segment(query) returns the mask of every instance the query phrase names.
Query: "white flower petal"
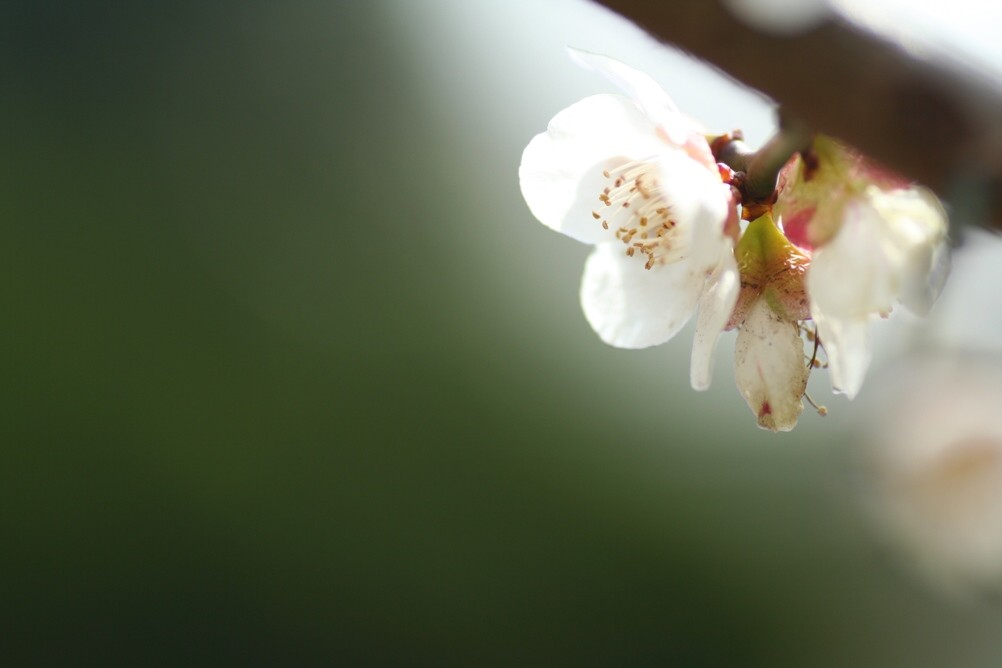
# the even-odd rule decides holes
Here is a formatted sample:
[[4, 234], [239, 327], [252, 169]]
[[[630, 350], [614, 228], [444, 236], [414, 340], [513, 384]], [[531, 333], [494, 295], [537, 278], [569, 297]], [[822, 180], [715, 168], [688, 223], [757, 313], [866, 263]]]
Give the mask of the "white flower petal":
[[711, 382], [715, 348], [733, 310], [740, 290], [740, 279], [737, 264], [732, 252], [728, 251], [721, 255], [719, 263], [708, 279], [699, 301], [697, 321], [693, 343], [690, 373], [690, 379], [693, 389], [700, 391], [708, 389]]
[[949, 246], [945, 243], [940, 243], [933, 248], [925, 247], [919, 252], [914, 253], [907, 269], [899, 298], [902, 304], [913, 313], [920, 316], [928, 315], [942, 291], [951, 268], [951, 254]]
[[888, 312], [892, 307], [898, 291], [897, 280], [904, 257], [880, 235], [885, 224], [875, 209], [862, 199], [855, 199], [846, 204], [844, 222], [835, 237], [827, 244], [815, 251], [807, 275], [807, 287], [812, 300], [830, 316], [840, 318], [861, 318], [873, 313]]
[[897, 275], [893, 277], [900, 301], [916, 315], [926, 315], [939, 295], [949, 272], [949, 249], [945, 242], [948, 225], [945, 212], [935, 195], [920, 186], [886, 192], [872, 186], [866, 193], [871, 204], [883, 221], [881, 231], [885, 239], [885, 252], [898, 258]]
[[803, 342], [794, 323], [782, 319], [773, 312], [764, 299], [759, 299], [752, 307], [748, 316], [740, 328], [735, 346], [735, 376], [738, 388], [757, 418], [760, 427], [774, 431], [789, 431], [794, 427], [803, 408], [802, 398], [810, 374], [805, 363]]
[[670, 97], [652, 77], [610, 57], [568, 47], [568, 51], [572, 59], [581, 66], [600, 74], [616, 85], [643, 108], [646, 114], [659, 129], [669, 143], [684, 150], [693, 158], [709, 168], [714, 168], [715, 162], [705, 138], [692, 121], [682, 115]]
[[816, 304], [812, 303], [811, 312], [829, 364], [829, 371], [833, 391], [846, 394], [849, 399], [853, 399], [861, 387], [871, 360], [870, 326], [872, 317], [868, 316], [844, 319], [829, 317]]
[[718, 174], [707, 170], [682, 152], [674, 151], [662, 155], [659, 162], [662, 177], [661, 190], [664, 199], [670, 208], [671, 216], [690, 240], [690, 263], [709, 272], [716, 265], [725, 246], [724, 225], [728, 217], [731, 198], [730, 186], [722, 183]]
[[601, 206], [598, 198], [608, 183], [602, 171], [627, 161], [651, 158], [664, 149], [664, 143], [655, 135], [655, 127], [643, 112], [631, 101], [618, 95], [596, 95], [582, 100], [558, 113], [549, 123], [547, 132], [537, 135], [524, 150], [519, 170], [521, 191], [533, 215], [546, 226], [586, 243], [598, 243], [609, 239], [610, 235], [591, 214]]
[[694, 272], [687, 262], [658, 265], [649, 270], [644, 269], [644, 259], [640, 257], [627, 257], [621, 244], [611, 243], [597, 246], [586, 262], [580, 295], [583, 311], [588, 322], [603, 341], [618, 348], [644, 348], [662, 343], [673, 337], [691, 317], [705, 279], [703, 272]]
[[656, 124], [663, 127], [672, 142], [681, 145], [685, 142], [689, 129], [675, 104], [659, 84], [650, 76], [608, 56], [568, 47], [569, 56], [579, 65], [602, 75], [639, 103], [651, 120]]
[[714, 175], [708, 180], [701, 179], [698, 184], [694, 178], [689, 184], [688, 196], [682, 193], [676, 196], [682, 199], [679, 209], [679, 218], [692, 220], [693, 230], [692, 251], [689, 259], [694, 265], [708, 270], [716, 265], [722, 253], [733, 252], [733, 241], [724, 235], [725, 226], [729, 216], [736, 216], [731, 197], [732, 191], [729, 185], [721, 183]]
[[945, 215], [934, 195], [921, 188], [902, 189], [886, 192], [872, 185], [863, 196], [857, 196], [846, 203], [841, 229], [829, 243], [816, 250], [808, 276], [808, 288], [811, 296], [829, 316], [840, 318], [859, 318], [872, 313], [888, 313], [898, 299], [915, 312], [921, 314], [928, 311], [941, 289], [949, 267], [948, 251], [944, 245], [947, 226]]
[[947, 229], [947, 216], [938, 199], [931, 191], [921, 187], [912, 187], [886, 191], [871, 185], [865, 193], [871, 205], [885, 223], [885, 234], [894, 238], [895, 245], [907, 248], [923, 245], [933, 245], [945, 238]]

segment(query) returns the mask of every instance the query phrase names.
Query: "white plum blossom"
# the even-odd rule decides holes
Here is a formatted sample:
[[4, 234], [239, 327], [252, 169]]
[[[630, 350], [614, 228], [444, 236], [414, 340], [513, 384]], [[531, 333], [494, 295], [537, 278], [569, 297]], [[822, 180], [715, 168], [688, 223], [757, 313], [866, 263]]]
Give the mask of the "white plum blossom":
[[861, 387], [871, 358], [871, 326], [874, 320], [887, 316], [899, 302], [918, 315], [926, 315], [939, 293], [948, 271], [949, 255], [946, 244], [947, 222], [945, 212], [934, 195], [868, 163], [862, 156], [821, 135], [813, 143], [813, 166], [799, 157], [790, 163], [782, 180], [776, 212], [783, 222], [788, 238], [813, 252], [806, 279], [811, 315], [827, 355], [833, 388], [853, 399]]
[[595, 247], [586, 264], [579, 297], [587, 320], [603, 341], [619, 348], [641, 348], [660, 344], [672, 338], [700, 307], [694, 351], [693, 384], [701, 389], [709, 384], [712, 351], [736, 301], [739, 280], [726, 225], [737, 231], [736, 209], [730, 186], [724, 183], [705, 136], [677, 110], [670, 98], [650, 77], [608, 57], [572, 50], [575, 60], [615, 81], [629, 96], [606, 94], [587, 97], [555, 115], [545, 132], [535, 137], [525, 149], [519, 171], [521, 191], [532, 213], [546, 226]]

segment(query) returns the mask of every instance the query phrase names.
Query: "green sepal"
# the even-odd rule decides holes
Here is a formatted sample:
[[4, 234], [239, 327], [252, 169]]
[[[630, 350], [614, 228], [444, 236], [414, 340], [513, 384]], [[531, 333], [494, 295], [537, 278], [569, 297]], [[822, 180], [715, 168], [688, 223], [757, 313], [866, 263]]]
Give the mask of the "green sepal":
[[805, 319], [808, 315], [809, 307], [804, 285], [805, 273], [810, 261], [810, 256], [787, 239], [770, 214], [766, 213], [748, 224], [735, 249], [735, 257], [740, 272], [742, 289], [746, 299], [753, 299], [757, 296], [765, 299], [770, 308], [778, 315], [787, 320], [793, 321]]
[[778, 227], [770, 214], [766, 213], [748, 224], [735, 249], [735, 255], [742, 278], [761, 278], [753, 283], [764, 285], [770, 275], [788, 265], [789, 261], [794, 258], [809, 258], [806, 254], [790, 242]]

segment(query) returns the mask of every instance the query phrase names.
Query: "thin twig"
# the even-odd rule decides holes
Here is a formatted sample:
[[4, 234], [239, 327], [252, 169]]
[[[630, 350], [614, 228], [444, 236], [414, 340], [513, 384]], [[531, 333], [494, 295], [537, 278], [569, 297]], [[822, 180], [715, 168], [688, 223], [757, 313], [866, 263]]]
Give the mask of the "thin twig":
[[747, 168], [748, 179], [745, 188], [751, 196], [759, 198], [771, 195], [775, 189], [779, 172], [793, 154], [810, 148], [812, 133], [799, 123], [784, 118], [781, 124], [780, 131], [757, 151], [750, 161]]

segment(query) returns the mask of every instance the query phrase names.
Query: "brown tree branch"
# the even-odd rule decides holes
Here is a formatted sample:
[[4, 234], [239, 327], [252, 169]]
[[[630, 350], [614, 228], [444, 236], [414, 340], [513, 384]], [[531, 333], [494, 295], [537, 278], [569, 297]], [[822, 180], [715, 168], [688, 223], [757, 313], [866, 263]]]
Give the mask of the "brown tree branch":
[[638, 23], [660, 38], [712, 64], [739, 81], [772, 97], [789, 113], [815, 129], [846, 141], [885, 165], [929, 187], [953, 205], [953, 220], [973, 221], [1002, 229], [1002, 85], [968, 63], [939, 54], [934, 58], [920, 58], [886, 35], [879, 35], [836, 15], [796, 35], [763, 34], [734, 17], [719, 0], [601, 0], [605, 5]]

